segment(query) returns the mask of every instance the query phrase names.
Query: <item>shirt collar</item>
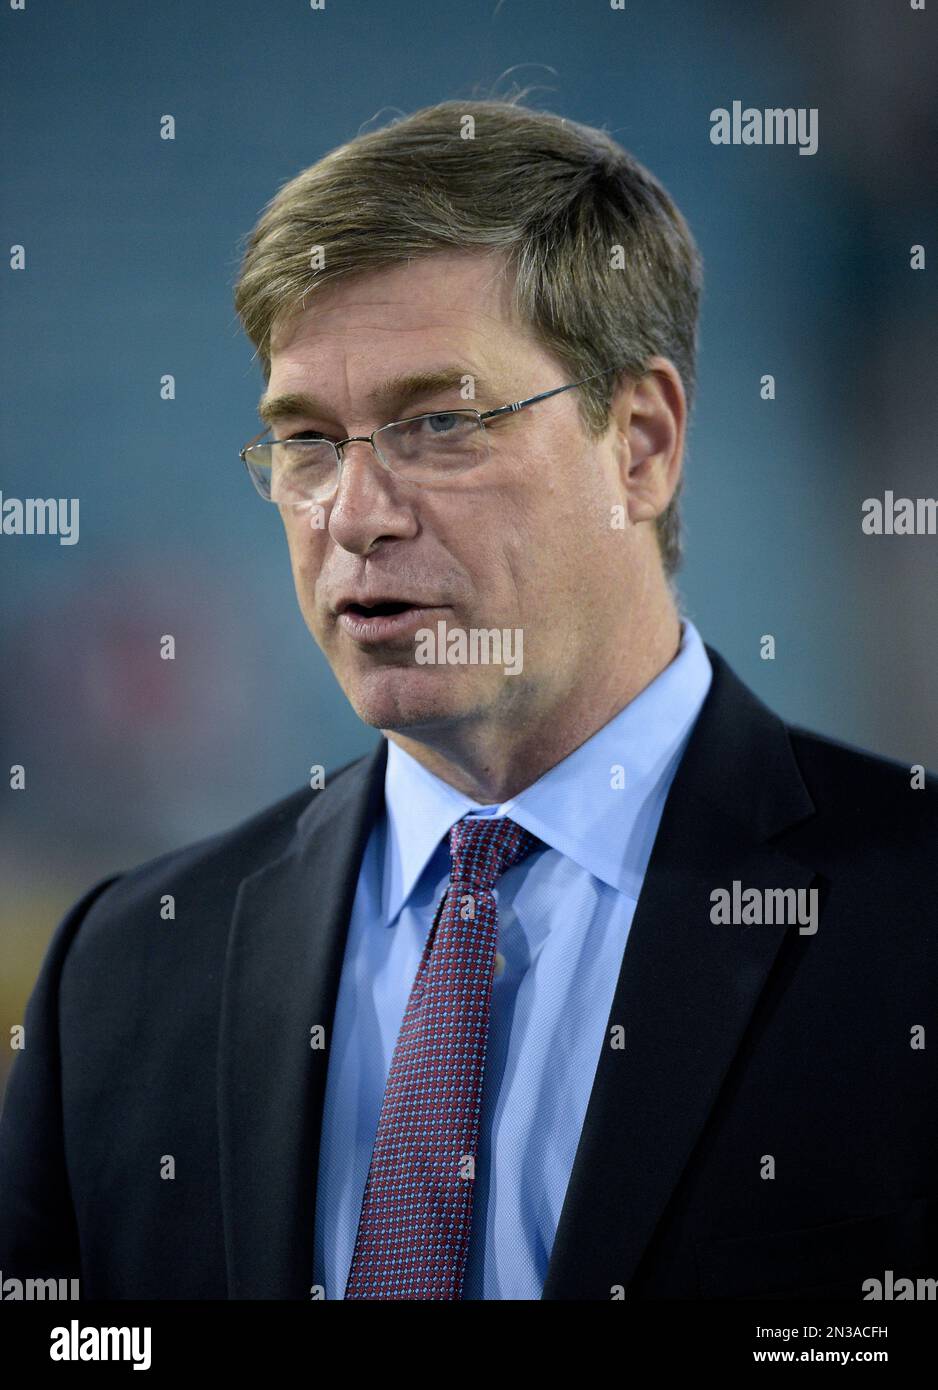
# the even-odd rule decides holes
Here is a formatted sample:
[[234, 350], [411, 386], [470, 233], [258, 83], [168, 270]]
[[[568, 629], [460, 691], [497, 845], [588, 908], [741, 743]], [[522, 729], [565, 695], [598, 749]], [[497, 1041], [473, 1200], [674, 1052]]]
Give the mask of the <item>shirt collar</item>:
[[657, 825], [657, 811], [711, 683], [712, 669], [699, 633], [690, 619], [683, 618], [681, 647], [672, 662], [607, 724], [535, 782], [501, 805], [483, 806], [451, 787], [389, 739], [385, 782], [387, 831], [382, 900], [385, 926], [397, 918], [445, 834], [466, 814], [507, 816], [608, 885], [637, 899]]

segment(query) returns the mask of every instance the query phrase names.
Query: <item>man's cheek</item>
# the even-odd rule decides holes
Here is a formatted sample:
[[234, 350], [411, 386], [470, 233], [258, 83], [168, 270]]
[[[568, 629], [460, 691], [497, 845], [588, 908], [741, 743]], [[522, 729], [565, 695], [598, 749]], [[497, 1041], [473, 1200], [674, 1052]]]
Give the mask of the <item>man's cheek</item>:
[[302, 522], [290, 517], [289, 523], [285, 523], [291, 564], [295, 576], [305, 584], [314, 582], [321, 568], [323, 552], [323, 541], [321, 537], [310, 533]]

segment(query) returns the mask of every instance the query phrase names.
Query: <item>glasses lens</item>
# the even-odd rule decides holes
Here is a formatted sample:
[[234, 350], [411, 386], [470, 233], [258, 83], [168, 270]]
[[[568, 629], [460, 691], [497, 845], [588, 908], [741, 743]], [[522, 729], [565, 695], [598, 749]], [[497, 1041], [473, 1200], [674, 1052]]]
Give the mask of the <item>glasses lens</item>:
[[332, 444], [322, 441], [286, 440], [257, 445], [247, 449], [245, 456], [248, 470], [257, 490], [262, 496], [278, 505], [289, 505], [311, 500], [323, 500], [334, 490], [337, 472], [337, 457]]
[[467, 470], [486, 460], [489, 452], [487, 434], [476, 411], [454, 411], [426, 415], [386, 426], [375, 433], [375, 444], [383, 460], [394, 473], [406, 479], [423, 482], [430, 481]]

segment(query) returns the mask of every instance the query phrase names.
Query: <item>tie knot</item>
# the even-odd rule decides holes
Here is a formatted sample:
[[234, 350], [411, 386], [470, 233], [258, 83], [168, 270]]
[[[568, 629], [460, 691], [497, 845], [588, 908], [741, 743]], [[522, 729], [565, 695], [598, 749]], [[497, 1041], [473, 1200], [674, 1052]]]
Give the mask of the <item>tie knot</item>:
[[453, 826], [449, 834], [452, 863], [451, 881], [463, 882], [475, 889], [491, 889], [502, 873], [525, 857], [542, 844], [540, 840], [508, 817], [493, 818], [465, 817]]

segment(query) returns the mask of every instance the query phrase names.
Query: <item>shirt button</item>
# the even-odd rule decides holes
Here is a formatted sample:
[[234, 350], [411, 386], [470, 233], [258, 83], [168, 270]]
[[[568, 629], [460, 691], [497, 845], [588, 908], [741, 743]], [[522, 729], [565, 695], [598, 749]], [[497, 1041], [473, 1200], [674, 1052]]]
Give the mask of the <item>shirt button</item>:
[[494, 964], [494, 974], [496, 977], [501, 975], [504, 971], [506, 962], [505, 961], [505, 957], [500, 953], [496, 953]]

